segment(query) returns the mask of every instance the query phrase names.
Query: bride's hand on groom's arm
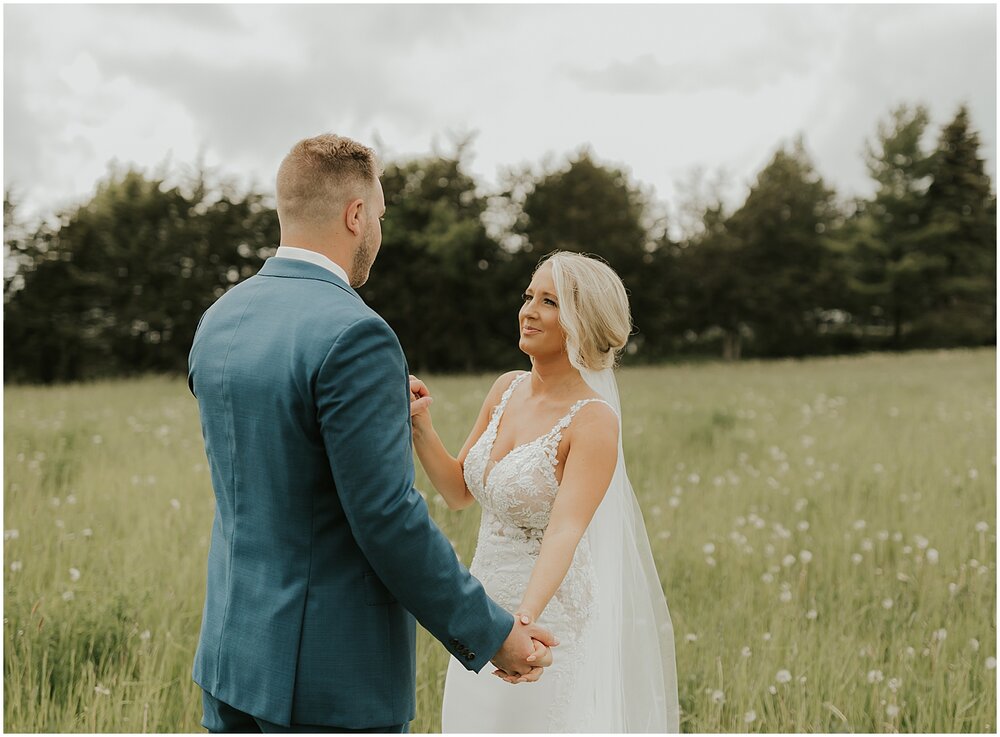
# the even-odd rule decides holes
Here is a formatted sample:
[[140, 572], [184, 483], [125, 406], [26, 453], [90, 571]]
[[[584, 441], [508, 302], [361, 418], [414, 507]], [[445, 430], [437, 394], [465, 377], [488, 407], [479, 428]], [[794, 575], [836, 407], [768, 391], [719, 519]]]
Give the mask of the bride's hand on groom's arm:
[[425, 423], [430, 424], [431, 420], [429, 408], [433, 401], [428, 388], [421, 380], [411, 374], [409, 377], [410, 399], [411, 399], [410, 410], [412, 421], [415, 426], [421, 426]]

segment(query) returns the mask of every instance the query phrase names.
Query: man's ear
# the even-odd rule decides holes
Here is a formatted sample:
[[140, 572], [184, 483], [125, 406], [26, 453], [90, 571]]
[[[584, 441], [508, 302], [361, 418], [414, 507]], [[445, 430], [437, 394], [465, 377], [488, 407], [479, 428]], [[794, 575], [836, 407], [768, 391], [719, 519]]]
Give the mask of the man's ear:
[[364, 213], [364, 201], [360, 198], [356, 198], [348, 203], [345, 212], [345, 226], [349, 232], [356, 236], [360, 236], [363, 227]]

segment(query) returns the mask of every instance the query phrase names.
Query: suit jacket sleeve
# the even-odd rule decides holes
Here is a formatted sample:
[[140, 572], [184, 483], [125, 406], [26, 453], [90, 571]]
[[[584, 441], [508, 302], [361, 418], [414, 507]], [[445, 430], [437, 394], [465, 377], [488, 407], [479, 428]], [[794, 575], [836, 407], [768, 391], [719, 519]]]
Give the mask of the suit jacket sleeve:
[[337, 492], [355, 539], [379, 578], [407, 610], [466, 667], [478, 672], [499, 649], [514, 625], [514, 617], [490, 600], [479, 583], [458, 560], [450, 542], [431, 519], [426, 504], [414, 485], [408, 375], [400, 345], [394, 333], [382, 319], [374, 315], [360, 319], [341, 332], [320, 368], [316, 386], [318, 417]]

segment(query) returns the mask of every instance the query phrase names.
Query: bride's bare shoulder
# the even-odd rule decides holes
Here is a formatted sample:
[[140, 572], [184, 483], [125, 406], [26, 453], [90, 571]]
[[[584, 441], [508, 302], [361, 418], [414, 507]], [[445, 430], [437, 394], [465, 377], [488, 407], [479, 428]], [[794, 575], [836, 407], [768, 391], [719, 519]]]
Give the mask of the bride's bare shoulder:
[[[575, 425], [577, 430], [582, 434], [598, 432], [604, 435], [613, 435], [616, 439], [618, 432], [618, 416], [608, 403], [602, 400], [587, 402], [577, 410], [570, 428]], [[588, 396], [583, 399], [602, 399], [598, 396]]]
[[493, 400], [493, 404], [499, 402], [503, 394], [518, 377], [528, 372], [517, 370], [513, 370], [500, 375], [495, 381], [487, 395], [487, 401]]

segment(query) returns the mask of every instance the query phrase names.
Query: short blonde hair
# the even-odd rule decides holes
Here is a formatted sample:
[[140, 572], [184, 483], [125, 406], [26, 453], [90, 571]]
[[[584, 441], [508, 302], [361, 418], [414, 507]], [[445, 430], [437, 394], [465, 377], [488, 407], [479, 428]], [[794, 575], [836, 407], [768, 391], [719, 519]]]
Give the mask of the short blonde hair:
[[544, 258], [536, 269], [550, 264], [558, 298], [560, 324], [567, 337], [567, 349], [571, 364], [578, 369], [600, 370], [613, 367], [627, 343], [632, 327], [630, 310], [626, 290], [618, 274], [606, 263], [596, 257], [571, 252], [557, 251]]
[[332, 134], [323, 134], [297, 142], [279, 166], [276, 180], [277, 209], [280, 223], [325, 224], [339, 215], [339, 209], [355, 198], [368, 199], [374, 190], [374, 185], [381, 172], [374, 150], [349, 138]]

